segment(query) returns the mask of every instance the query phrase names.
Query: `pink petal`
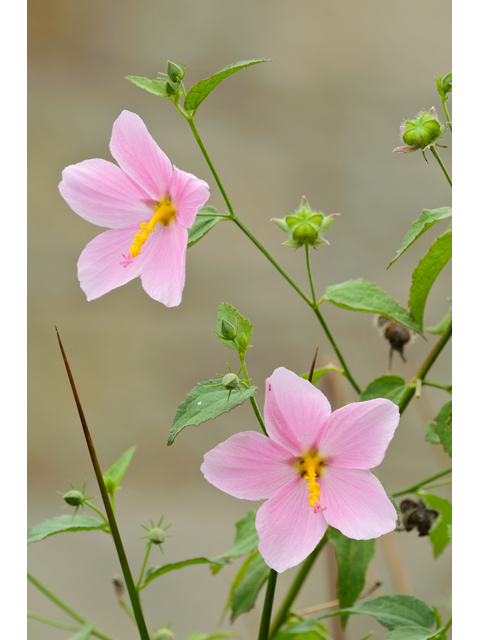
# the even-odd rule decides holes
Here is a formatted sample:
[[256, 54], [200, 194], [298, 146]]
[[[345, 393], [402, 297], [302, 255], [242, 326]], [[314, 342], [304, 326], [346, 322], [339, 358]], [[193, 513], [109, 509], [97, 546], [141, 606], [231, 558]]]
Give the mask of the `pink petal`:
[[267, 565], [278, 572], [282, 572], [289, 568], [297, 565], [305, 559], [315, 548], [326, 531], [327, 524], [322, 512], [314, 513], [313, 508], [309, 506], [307, 483], [303, 478], [298, 478], [280, 489], [258, 509], [256, 520], [256, 527], [260, 541], [258, 548]]
[[301, 455], [312, 449], [316, 448], [319, 433], [331, 413], [330, 405], [324, 394], [310, 383], [285, 368], [281, 367], [275, 370], [271, 377], [266, 380], [265, 421], [267, 431], [270, 437], [296, 455]]
[[362, 469], [369, 469], [375, 467], [381, 463], [384, 457], [386, 449], [391, 440], [398, 425], [400, 417], [398, 406], [389, 400], [381, 398], [363, 402], [349, 404], [332, 413], [320, 436], [319, 453], [327, 459], [327, 464], [339, 467]]
[[299, 476], [298, 470], [293, 466], [295, 461], [291, 454], [282, 447], [260, 433], [250, 431], [236, 434], [205, 454], [201, 470], [207, 480], [217, 488], [235, 497], [243, 499], [254, 500], [269, 498], [281, 487], [287, 484]]
[[380, 482], [370, 471], [338, 468], [326, 465], [323, 470], [319, 481], [321, 492], [321, 501], [324, 508], [323, 514], [328, 524], [338, 529], [347, 537], [359, 540], [376, 538], [395, 529], [397, 517], [396, 511], [386, 494]]
[[406, 153], [418, 151], [419, 148], [417, 148], [406, 145], [407, 146], [401, 146], [394, 149], [393, 152]]
[[123, 171], [127, 174], [148, 193], [151, 199], [158, 202], [166, 196], [173, 169], [170, 161], [166, 155], [158, 146], [149, 133], [144, 123], [138, 115], [124, 110], [114, 124], [110, 145], [111, 152]]
[[194, 224], [195, 217], [199, 210], [207, 201], [209, 197], [209, 185], [191, 174], [180, 170], [174, 167], [174, 171], [169, 184], [169, 193], [174, 207], [176, 211], [176, 217], [178, 221], [186, 227], [189, 228]]
[[62, 180], [59, 186], [60, 193], [75, 213], [92, 223], [105, 227], [114, 228], [119, 228], [151, 218], [153, 214], [152, 201], [148, 194], [130, 178], [116, 165], [105, 160], [99, 159], [91, 159], [65, 168], [62, 174]]
[[185, 261], [188, 238], [188, 230], [175, 220], [171, 224], [156, 231], [154, 241], [151, 246], [141, 277], [143, 288], [152, 298], [170, 307], [178, 306], [181, 302], [185, 279]]
[[149, 251], [146, 244], [141, 253], [130, 265], [124, 267], [120, 264], [124, 259], [121, 253], [128, 254], [133, 239], [138, 229], [138, 225], [131, 225], [128, 227], [107, 231], [99, 235], [88, 244], [80, 256], [78, 263], [78, 276], [81, 287], [86, 294], [89, 301], [97, 298], [137, 277], [141, 272]]

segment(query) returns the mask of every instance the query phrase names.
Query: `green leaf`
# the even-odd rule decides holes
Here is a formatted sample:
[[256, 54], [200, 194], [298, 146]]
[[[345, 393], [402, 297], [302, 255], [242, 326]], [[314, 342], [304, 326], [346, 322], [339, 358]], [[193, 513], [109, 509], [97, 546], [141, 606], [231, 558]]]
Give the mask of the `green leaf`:
[[[342, 375], [346, 375], [345, 374], [344, 370], [337, 367], [330, 363], [325, 366], [325, 367], [314, 370], [311, 382], [314, 386], [318, 380], [328, 371], [334, 371]], [[309, 379], [310, 372], [305, 373], [300, 376], [304, 379]]]
[[245, 560], [242, 565], [231, 585], [223, 611], [220, 620], [220, 624], [222, 624], [229, 610], [232, 606], [233, 600], [233, 596], [237, 588], [243, 579], [251, 563], [256, 555], [256, 553], [251, 553]]
[[451, 532], [452, 518], [452, 505], [447, 499], [431, 494], [422, 492], [419, 492], [429, 508], [440, 512], [438, 516], [429, 532], [430, 540], [433, 547], [434, 557], [437, 558], [445, 548], [451, 539]]
[[163, 575], [172, 571], [181, 569], [188, 566], [203, 564], [226, 564], [229, 562], [218, 559], [212, 559], [205, 557], [198, 557], [196, 558], [190, 559], [157, 567], [155, 566], [151, 567], [147, 570], [143, 584], [140, 589], [142, 589], [146, 586], [153, 580]]
[[221, 335], [221, 328], [222, 320], [225, 320], [231, 324], [237, 331], [237, 339], [243, 332], [245, 335], [248, 343], [251, 337], [253, 329], [250, 321], [243, 316], [232, 306], [227, 303], [220, 303], [218, 311], [217, 322], [217, 334], [223, 344], [229, 348], [233, 349], [237, 348], [234, 341], [224, 339]]
[[[369, 564], [373, 557], [375, 549], [375, 540], [356, 540], [350, 539], [345, 536], [339, 531], [331, 527], [329, 537], [335, 549], [338, 567], [337, 588], [337, 596], [341, 608], [345, 608], [353, 605], [359, 596], [365, 584], [365, 577]], [[341, 616], [342, 627], [345, 628], [349, 616], [348, 613]]]
[[402, 307], [392, 298], [388, 294], [373, 283], [368, 282], [360, 278], [356, 280], [352, 280], [336, 285], [328, 287], [322, 299], [332, 303], [342, 308], [354, 311], [380, 314], [421, 334], [421, 328], [414, 320], [407, 310]]
[[[257, 532], [255, 528], [255, 523], [256, 511], [249, 510], [246, 516], [240, 520], [235, 525], [236, 529], [236, 533], [234, 541], [234, 545], [232, 549], [216, 558], [213, 560], [228, 560], [240, 557], [257, 549], [259, 540]], [[222, 567], [219, 565], [218, 570]]]
[[151, 80], [147, 78], [134, 76], [127, 76], [126, 78], [139, 87], [155, 95], [166, 98], [170, 97], [164, 88], [165, 82], [161, 81]]
[[117, 487], [118, 482], [121, 480], [131, 462], [134, 453], [137, 446], [133, 446], [123, 454], [103, 475], [103, 479], [109, 493], [112, 493], [121, 487]]
[[252, 554], [253, 558], [249, 564], [245, 573], [233, 592], [232, 603], [231, 623], [241, 614], [249, 611], [254, 607], [256, 599], [262, 587], [266, 581], [270, 573], [270, 569], [266, 564], [261, 555], [257, 551]]
[[88, 640], [92, 631], [93, 631], [95, 627], [95, 623], [86, 622], [74, 635], [69, 637], [68, 640]]
[[172, 445], [176, 437], [184, 428], [191, 425], [196, 426], [210, 419], [214, 419], [220, 415], [240, 405], [249, 398], [254, 396], [259, 387], [251, 386], [246, 389], [241, 388], [240, 386], [233, 390], [227, 390], [217, 379], [206, 381], [201, 383], [190, 392], [187, 399], [177, 408], [175, 419], [171, 428], [169, 437], [166, 444]]
[[412, 283], [410, 291], [409, 308], [414, 319], [423, 329], [423, 318], [426, 301], [431, 288], [436, 278], [450, 259], [452, 254], [452, 231], [447, 231], [446, 233], [437, 238], [426, 254], [420, 261], [413, 273], [412, 278]]
[[443, 334], [446, 330], [452, 321], [452, 302], [449, 298], [451, 304], [449, 310], [443, 319], [436, 326], [425, 329], [430, 333], [433, 334]]
[[374, 617], [381, 625], [392, 631], [396, 629], [408, 627], [430, 629], [433, 625], [435, 621], [434, 611], [424, 602], [413, 596], [407, 595], [396, 595], [392, 596], [383, 596], [364, 602], [361, 606], [348, 608], [320, 616], [319, 619], [340, 615], [345, 613], [367, 615]]
[[432, 226], [437, 223], [452, 216], [452, 209], [449, 207], [444, 207], [433, 210], [424, 209], [421, 215], [413, 224], [410, 230], [407, 234], [394, 259], [389, 263], [388, 268], [419, 238]]
[[370, 382], [360, 396], [360, 401], [364, 401], [379, 398], [386, 398], [398, 405], [407, 389], [411, 386], [402, 379], [401, 377], [392, 375], [385, 375]]
[[425, 436], [425, 441], [434, 444], [440, 444], [441, 442], [440, 438], [436, 432], [435, 430], [436, 426], [436, 425], [432, 422], [428, 424], [427, 428], [427, 432]]
[[80, 515], [73, 517], [70, 515], [64, 515], [52, 519], [46, 520], [41, 523], [34, 526], [27, 531], [27, 544], [43, 540], [48, 537], [59, 533], [66, 532], [97, 530], [105, 530], [106, 524], [96, 518], [90, 516]]
[[196, 111], [201, 103], [224, 79], [242, 69], [260, 63], [270, 61], [269, 59], [256, 59], [252, 60], [242, 61], [229, 65], [212, 76], [200, 81], [193, 86], [188, 93], [185, 100], [184, 107], [187, 110], [192, 110]]
[[[189, 248], [201, 239], [219, 222], [220, 218], [216, 216], [197, 216], [193, 225], [188, 231], [188, 242], [187, 247]], [[212, 206], [205, 206], [200, 209], [199, 213], [217, 213], [217, 209]]]
[[238, 635], [231, 632], [223, 631], [219, 631], [212, 634], [198, 633], [194, 633], [188, 636], [185, 640], [214, 640], [218, 638], [226, 638], [235, 637]]
[[442, 408], [434, 420], [434, 423], [429, 423], [428, 428], [427, 437], [432, 431], [438, 437], [438, 443], [442, 443], [446, 452], [452, 458], [452, 401], [448, 401]]
[[299, 622], [287, 625], [277, 637], [277, 640], [317, 640], [320, 638], [323, 640], [332, 640], [326, 628], [322, 624], [315, 620], [310, 618], [311, 619], [304, 619]]
[[399, 628], [394, 630], [387, 636], [387, 640], [432, 640], [436, 637], [437, 633], [432, 633], [432, 631], [424, 627], [407, 627]]

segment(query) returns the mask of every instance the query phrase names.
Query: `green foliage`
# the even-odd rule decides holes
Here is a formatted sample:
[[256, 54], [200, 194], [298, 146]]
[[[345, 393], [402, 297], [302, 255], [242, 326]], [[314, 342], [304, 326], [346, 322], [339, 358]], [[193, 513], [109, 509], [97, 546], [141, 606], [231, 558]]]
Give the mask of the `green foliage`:
[[[345, 608], [353, 605], [359, 596], [365, 584], [365, 577], [369, 564], [373, 557], [375, 549], [375, 540], [357, 540], [349, 539], [340, 532], [332, 527], [330, 527], [329, 539], [332, 543], [335, 549], [338, 567], [337, 588], [337, 596], [341, 608]], [[346, 613], [341, 616], [342, 627], [345, 628], [350, 614]]]
[[[236, 532], [233, 548], [229, 551], [213, 559], [213, 561], [222, 561], [234, 559], [251, 552], [257, 549], [259, 540], [257, 532], [255, 528], [255, 523], [256, 511], [249, 510], [246, 516], [240, 520], [235, 524]], [[217, 573], [223, 565], [219, 564], [218, 566], [212, 566], [212, 572]]]
[[133, 446], [123, 454], [102, 476], [108, 492], [111, 494], [122, 487], [117, 486], [130, 464], [137, 446]]
[[451, 540], [452, 510], [452, 504], [446, 499], [429, 493], [419, 492], [422, 497], [430, 509], [434, 509], [440, 513], [429, 532], [430, 539], [433, 549], [434, 557], [437, 558], [442, 552]]
[[188, 93], [185, 100], [184, 108], [189, 111], [196, 111], [203, 100], [226, 78], [240, 70], [259, 63], [271, 61], [267, 59], [255, 59], [253, 60], [241, 61], [229, 65], [212, 76], [200, 81], [193, 86]]
[[388, 268], [401, 257], [400, 256], [419, 238], [430, 228], [437, 223], [452, 216], [452, 209], [449, 207], [444, 207], [433, 210], [424, 209], [421, 215], [413, 224], [397, 252], [397, 254], [393, 260], [389, 263]]
[[426, 301], [431, 288], [436, 278], [450, 259], [452, 254], [452, 231], [447, 231], [441, 236], [437, 238], [426, 254], [420, 261], [413, 273], [412, 278], [412, 283], [410, 291], [409, 308], [414, 319], [423, 329], [423, 318]]
[[426, 628], [422, 627], [416, 627], [405, 627], [396, 629], [387, 636], [387, 640], [433, 640], [437, 638], [437, 633], [432, 633], [432, 631]]
[[249, 398], [254, 396], [259, 387], [251, 386], [246, 389], [239, 388], [231, 390], [227, 389], [216, 380], [210, 380], [201, 383], [190, 392], [187, 399], [177, 408], [176, 414], [167, 442], [168, 446], [172, 445], [177, 435], [186, 427], [191, 425], [196, 426], [210, 419], [214, 419], [220, 415], [240, 405]]
[[160, 567], [154, 566], [149, 568], [146, 573], [144, 581], [140, 589], [142, 589], [155, 579], [167, 573], [184, 568], [184, 567], [202, 564], [227, 564], [228, 560], [212, 559], [205, 557], [197, 557], [194, 558], [174, 563], [167, 564]]
[[73, 517], [70, 515], [64, 515], [52, 519], [46, 520], [32, 527], [27, 533], [27, 544], [43, 540], [48, 537], [59, 533], [66, 532], [97, 530], [106, 530], [106, 524], [96, 518], [90, 516], [80, 515]]
[[428, 424], [427, 428], [427, 432], [425, 436], [425, 441], [434, 444], [440, 444], [441, 442], [440, 438], [436, 432], [435, 430], [436, 426], [435, 423], [432, 422]]
[[338, 611], [320, 616], [319, 619], [322, 619], [347, 613], [351, 614], [368, 615], [374, 617], [379, 623], [390, 631], [396, 630], [402, 628], [413, 628], [418, 630], [420, 628], [427, 631], [433, 626], [435, 619], [433, 610], [424, 602], [413, 596], [407, 595], [395, 595], [393, 596], [383, 596], [364, 602], [360, 606], [341, 609]]
[[[219, 222], [220, 218], [216, 216], [197, 216], [194, 223], [190, 229], [188, 229], [188, 242], [187, 247], [189, 248], [199, 241], [201, 239]], [[212, 206], [205, 206], [200, 209], [199, 213], [208, 213], [217, 214], [217, 209]]]
[[398, 405], [407, 389], [411, 386], [402, 379], [401, 377], [392, 375], [385, 375], [370, 382], [360, 396], [360, 401], [364, 401], [379, 398], [386, 398]]
[[169, 96], [165, 89], [165, 82], [155, 80], [151, 80], [147, 78], [134, 76], [127, 76], [126, 78], [134, 84], [139, 87], [155, 95], [160, 97], [169, 98]]
[[86, 622], [74, 635], [69, 637], [68, 640], [89, 640], [91, 633], [95, 627], [95, 623]]
[[[452, 321], [452, 303], [449, 310], [442, 320], [434, 327], [427, 328], [427, 331], [432, 334], [443, 334], [446, 330]], [[451, 304], [451, 298], [450, 301]]]
[[194, 633], [189, 635], [185, 640], [215, 640], [221, 638], [225, 638], [236, 637], [237, 634], [231, 632], [223, 631], [219, 631], [212, 634], [198, 633]]
[[287, 626], [276, 636], [276, 640], [320, 640], [331, 640], [331, 637], [328, 633], [327, 629], [319, 622], [313, 619], [305, 619], [300, 622], [293, 623]]
[[243, 316], [232, 306], [227, 303], [220, 303], [217, 318], [217, 335], [224, 345], [232, 349], [237, 349], [236, 342], [233, 340], [229, 340], [222, 337], [222, 321], [224, 320], [234, 327], [236, 331], [236, 340], [242, 333], [245, 335], [247, 343], [248, 343], [251, 337], [253, 329], [250, 321]]
[[416, 322], [407, 310], [402, 307], [392, 298], [388, 294], [373, 283], [368, 282], [360, 278], [356, 280], [352, 280], [336, 285], [328, 287], [322, 299], [330, 302], [342, 308], [354, 311], [380, 314], [421, 334], [421, 328]]
[[241, 614], [248, 612], [254, 607], [256, 599], [270, 572], [269, 568], [258, 551], [254, 551], [247, 560], [250, 560], [241, 578], [237, 583], [232, 593], [231, 604], [231, 623]]
[[[430, 442], [442, 443], [446, 452], [452, 458], [452, 401], [448, 401], [442, 408], [434, 420], [434, 422], [428, 425], [427, 437], [431, 437]], [[435, 434], [436, 440], [434, 437]]]
[[[314, 370], [311, 382], [314, 386], [318, 380], [326, 373], [329, 371], [334, 371], [342, 375], [346, 375], [345, 374], [344, 370], [337, 367], [332, 364], [329, 364], [324, 367]], [[310, 373], [308, 372], [301, 375], [301, 377], [308, 380]]]

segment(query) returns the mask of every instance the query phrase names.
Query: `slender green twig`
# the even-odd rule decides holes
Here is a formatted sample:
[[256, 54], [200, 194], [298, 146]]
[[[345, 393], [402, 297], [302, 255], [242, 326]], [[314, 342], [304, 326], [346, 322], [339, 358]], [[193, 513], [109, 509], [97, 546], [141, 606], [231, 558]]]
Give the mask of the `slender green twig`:
[[427, 491], [431, 489], [437, 488], [442, 486], [446, 486], [452, 484], [452, 478], [426, 486], [422, 487]]
[[111, 532], [115, 545], [132, 606], [139, 633], [142, 640], [149, 640], [149, 636], [143, 615], [138, 595], [129, 566], [110, 500], [106, 489], [101, 470], [90, 433], [87, 424], [70, 368], [59, 334], [57, 329], [57, 337], [67, 373], [74, 397], [90, 455], [104, 505], [110, 527]]
[[452, 392], [452, 385], [447, 385], [428, 381], [424, 380], [422, 383], [423, 386], [428, 386], [441, 389], [447, 391], [451, 396]]
[[452, 180], [445, 167], [439, 155], [434, 146], [431, 146], [430, 149], [440, 166], [450, 185], [452, 188]]
[[406, 391], [399, 404], [400, 415], [405, 410], [415, 393], [416, 387], [416, 379], [424, 380], [428, 372], [448, 342], [452, 334], [452, 324], [451, 322], [436, 344], [420, 368], [412, 383]]
[[398, 497], [410, 493], [415, 493], [417, 490], [439, 478], [444, 476], [452, 472], [452, 468], [449, 468], [430, 477], [412, 486], [392, 494], [392, 497]]
[[83, 503], [84, 504], [93, 510], [99, 515], [101, 516], [104, 521], [108, 524], [108, 520], [107, 519], [102, 512], [91, 503], [87, 500], [84, 500]]
[[306, 255], [307, 271], [308, 273], [311, 290], [312, 296], [312, 301], [315, 306], [316, 303], [316, 298], [313, 279], [311, 271], [309, 252], [309, 245], [305, 244]]
[[62, 623], [45, 617], [40, 615], [33, 612], [27, 612], [27, 618], [30, 618], [51, 626], [62, 629], [72, 631], [79, 631], [80, 627]]
[[327, 532], [320, 541], [315, 549], [305, 560], [301, 566], [279, 610], [270, 630], [269, 639], [272, 640], [276, 635], [288, 617], [290, 609], [298, 594], [316, 559], [328, 540]]
[[[268, 436], [263, 418], [260, 412], [257, 404], [255, 398], [251, 395], [250, 400], [251, 404], [257, 419], [264, 434]], [[242, 358], [239, 351], [239, 357], [241, 364], [244, 376], [246, 382], [250, 387], [250, 381], [246, 367], [244, 355]]]
[[147, 546], [144, 559], [136, 586], [137, 592], [141, 589], [140, 588], [148, 559], [152, 545], [150, 541], [147, 545]]
[[[84, 624], [88, 621], [65, 603], [29, 572], [27, 572], [27, 576], [28, 580], [44, 594], [48, 598], [56, 604], [61, 609], [81, 624]], [[114, 640], [112, 637], [98, 630], [94, 629], [91, 634], [103, 640]]]
[[275, 570], [271, 569], [270, 571], [267, 588], [258, 636], [258, 640], [268, 640], [271, 615], [272, 609], [277, 576], [278, 575]]
[[448, 98], [441, 98], [442, 104], [446, 118], [446, 120], [451, 132], [453, 133], [452, 129], [452, 125], [450, 115], [448, 111], [448, 109], [446, 105], [446, 99]]
[[330, 342], [341, 362], [347, 377], [358, 394], [362, 391], [353, 378], [326, 324], [317, 307], [315, 299], [312, 301], [308, 296], [280, 265], [275, 259], [238, 217], [235, 213], [225, 190], [194, 123], [193, 116], [181, 111], [187, 121], [220, 190], [230, 213], [230, 218], [258, 248], [277, 270], [298, 293], [313, 310], [320, 322]]

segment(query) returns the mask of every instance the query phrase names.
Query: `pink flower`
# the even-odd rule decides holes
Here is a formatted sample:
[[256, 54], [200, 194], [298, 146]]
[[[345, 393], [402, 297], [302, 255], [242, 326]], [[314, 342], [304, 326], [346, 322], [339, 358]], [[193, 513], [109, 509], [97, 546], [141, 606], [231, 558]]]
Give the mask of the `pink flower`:
[[90, 301], [140, 276], [146, 292], [153, 298], [169, 307], [178, 306], [181, 301], [185, 278], [185, 261], [189, 229], [193, 224], [197, 213], [209, 198], [209, 185], [191, 174], [178, 170], [154, 141], [140, 117], [128, 111], [123, 111], [113, 126], [110, 149], [119, 166], [102, 159], [87, 160], [64, 169], [59, 187], [60, 193], [74, 211], [91, 223], [112, 229], [101, 234], [86, 246], [79, 259], [78, 274], [80, 285]]
[[338, 529], [347, 537], [360, 540], [378, 537], [395, 529], [397, 514], [380, 482], [368, 469], [380, 464], [399, 421], [399, 407], [385, 398], [346, 405], [332, 413], [329, 403], [323, 393], [308, 382], [285, 368], [278, 368], [266, 382], [265, 423], [270, 438], [252, 431], [235, 434], [206, 454], [201, 469], [207, 480], [216, 487], [238, 498], [253, 500], [268, 499], [257, 511], [256, 526], [259, 537], [259, 550], [268, 566], [281, 572], [300, 563], [312, 552], [330, 525]]

